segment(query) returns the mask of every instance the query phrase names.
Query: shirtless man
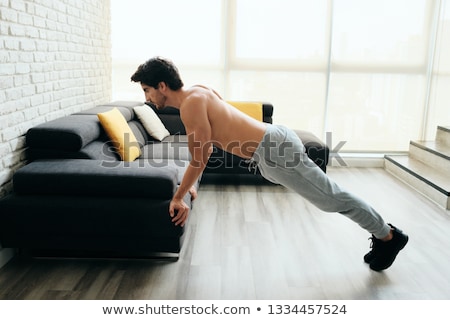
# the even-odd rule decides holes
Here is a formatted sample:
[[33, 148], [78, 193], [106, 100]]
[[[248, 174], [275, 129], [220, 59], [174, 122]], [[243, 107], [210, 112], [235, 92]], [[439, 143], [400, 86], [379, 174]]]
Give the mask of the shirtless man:
[[364, 201], [343, 190], [316, 166], [307, 156], [302, 142], [294, 132], [285, 127], [272, 125], [258, 121], [246, 115], [224, 101], [215, 91], [203, 86], [185, 88], [175, 65], [169, 60], [159, 57], [155, 57], [142, 64], [132, 76], [130, 80], [140, 83], [145, 95], [146, 100], [152, 103], [159, 109], [169, 106], [179, 109], [181, 119], [186, 129], [191, 160], [178, 189], [170, 202], [169, 213], [175, 225], [184, 226], [189, 214], [189, 208], [182, 199], [189, 191], [195, 198], [196, 192], [192, 187], [207, 165], [213, 144], [221, 149], [256, 163], [261, 173], [266, 179], [285, 186], [295, 191], [322, 210], [329, 212], [338, 212], [351, 219], [372, 234], [372, 250], [364, 256], [364, 261], [369, 264], [372, 270], [380, 271], [390, 267], [399, 252], [408, 243], [408, 236], [396, 227], [385, 223], [382, 217]]

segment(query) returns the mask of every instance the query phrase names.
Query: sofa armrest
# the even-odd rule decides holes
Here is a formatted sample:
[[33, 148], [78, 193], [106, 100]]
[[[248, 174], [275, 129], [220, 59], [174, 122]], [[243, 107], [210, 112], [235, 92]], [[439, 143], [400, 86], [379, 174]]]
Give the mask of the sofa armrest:
[[304, 145], [309, 158], [318, 166], [322, 169], [322, 171], [326, 172], [326, 168], [329, 161], [329, 149], [327, 145], [323, 142], [316, 136], [309, 131], [301, 130], [294, 130], [297, 135], [302, 141]]
[[171, 199], [178, 184], [178, 170], [173, 167], [154, 167], [147, 163], [141, 162], [133, 162], [111, 161], [79, 159], [62, 159], [60, 160], [44, 160], [32, 162], [18, 170], [13, 177], [14, 192], [18, 194], [33, 194], [69, 195], [102, 196], [111, 197], [115, 196], [126, 197], [141, 197], [157, 199]]

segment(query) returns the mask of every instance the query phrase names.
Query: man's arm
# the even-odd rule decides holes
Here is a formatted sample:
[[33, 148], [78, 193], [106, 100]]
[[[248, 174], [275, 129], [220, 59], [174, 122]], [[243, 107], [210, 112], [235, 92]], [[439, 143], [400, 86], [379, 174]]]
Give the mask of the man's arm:
[[209, 158], [212, 149], [211, 140], [211, 128], [207, 114], [206, 102], [206, 98], [200, 95], [188, 97], [180, 110], [180, 114], [188, 136], [188, 140], [189, 150], [191, 154], [191, 161], [183, 177], [181, 184], [173, 197], [169, 207], [169, 213], [175, 225], [184, 225], [187, 219], [189, 212], [189, 208], [183, 200], [184, 197], [200, 176], [205, 168]]

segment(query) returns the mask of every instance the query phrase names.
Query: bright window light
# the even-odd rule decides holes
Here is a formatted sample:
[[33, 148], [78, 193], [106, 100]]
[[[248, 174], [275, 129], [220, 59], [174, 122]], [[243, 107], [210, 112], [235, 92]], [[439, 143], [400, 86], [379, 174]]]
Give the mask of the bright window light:
[[365, 65], [374, 64], [384, 64], [392, 66], [425, 66], [429, 29], [428, 25], [430, 8], [429, 1], [421, 0], [337, 0], [334, 7], [332, 57], [334, 61], [340, 63]]
[[327, 20], [327, 0], [311, 0], [280, 0], [276, 1], [266, 0], [245, 0], [236, 2], [236, 59], [255, 59], [288, 60], [292, 63], [305, 63], [310, 60], [318, 60], [324, 63], [327, 58], [328, 39]]
[[330, 131], [335, 142], [346, 141], [342, 151], [368, 152], [407, 151], [410, 140], [433, 139], [437, 125], [450, 126], [450, 0], [196, 0], [111, 0], [113, 100], [143, 100], [144, 96], [138, 83], [130, 83], [130, 77], [141, 63], [154, 56], [164, 56], [176, 62], [186, 86], [201, 84], [213, 87], [227, 100], [253, 100], [269, 102], [274, 105], [274, 122], [296, 129], [308, 130], [325, 140]]
[[200, 64], [217, 64], [220, 58], [221, 48], [221, 0], [166, 0], [162, 1], [158, 0], [111, 0], [112, 14], [112, 51], [114, 60], [130, 61], [145, 60], [157, 55], [168, 57], [179, 63]]

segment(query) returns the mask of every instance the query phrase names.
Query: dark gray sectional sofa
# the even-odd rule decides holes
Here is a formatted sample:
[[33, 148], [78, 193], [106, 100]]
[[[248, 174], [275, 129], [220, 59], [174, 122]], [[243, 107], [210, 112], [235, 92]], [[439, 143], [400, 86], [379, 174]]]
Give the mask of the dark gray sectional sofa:
[[[167, 108], [159, 111], [154, 109], [170, 133], [169, 137], [160, 142], [153, 139], [146, 131], [133, 112], [133, 107], [143, 103], [138, 102], [118, 101], [41, 124], [29, 130], [26, 136], [29, 163], [17, 171], [13, 178], [14, 192], [0, 200], [0, 242], [3, 247], [10, 247], [36, 255], [50, 255], [112, 257], [148, 257], [161, 253], [178, 254], [181, 248], [184, 228], [173, 224], [168, 214], [169, 203], [181, 180], [190, 158], [185, 131], [177, 109]], [[98, 120], [97, 114], [109, 110], [116, 106], [125, 118], [137, 139], [141, 149], [141, 155], [136, 161], [126, 162], [120, 160]], [[235, 177], [254, 174], [248, 171], [248, 165], [240, 158], [215, 148], [203, 176]], [[328, 147], [310, 132], [298, 131], [306, 147], [309, 157], [325, 171], [328, 160]], [[264, 122], [272, 123], [273, 108], [272, 104], [263, 104]], [[184, 200], [192, 208], [193, 204], [188, 194]]]

